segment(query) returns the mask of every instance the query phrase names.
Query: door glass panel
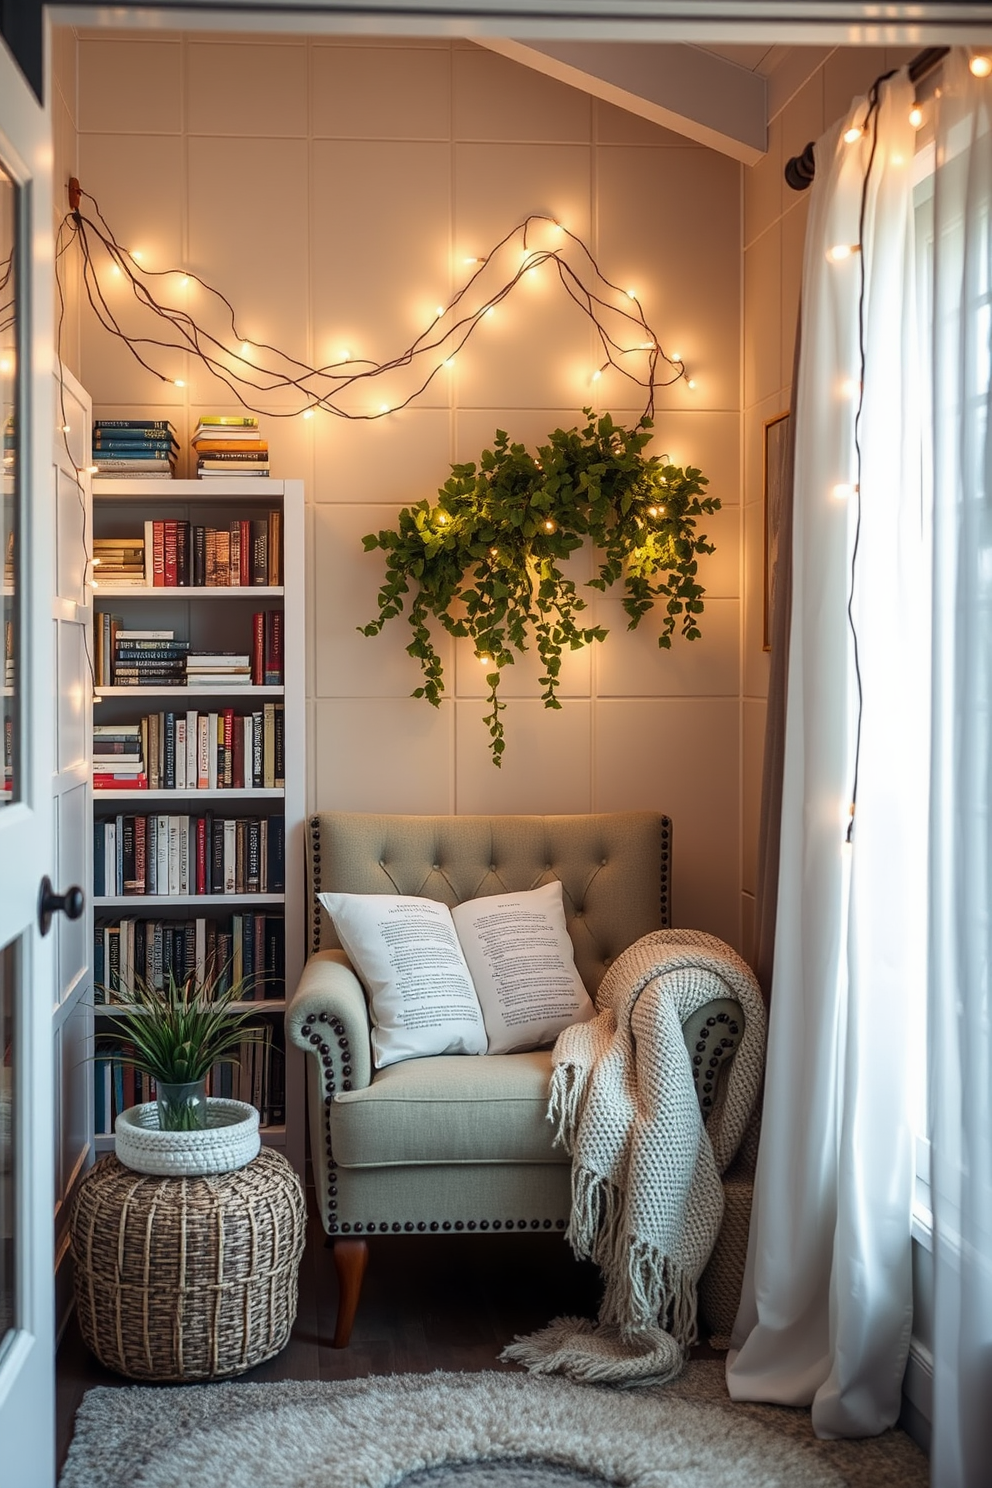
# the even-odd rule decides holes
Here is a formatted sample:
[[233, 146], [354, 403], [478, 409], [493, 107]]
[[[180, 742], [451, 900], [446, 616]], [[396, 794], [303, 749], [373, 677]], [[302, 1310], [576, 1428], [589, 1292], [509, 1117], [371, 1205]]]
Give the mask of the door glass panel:
[[15, 259], [17, 198], [15, 185], [0, 163], [0, 426], [2, 430], [2, 503], [0, 507], [0, 556], [2, 560], [2, 620], [3, 670], [0, 706], [2, 773], [0, 780], [0, 807], [18, 798], [18, 655], [19, 647], [18, 580], [20, 556], [18, 526], [18, 453], [17, 336]]
[[14, 1069], [13, 1063], [15, 1043], [14, 1013], [18, 955], [16, 942], [0, 949], [0, 1355], [15, 1325], [14, 1186]]

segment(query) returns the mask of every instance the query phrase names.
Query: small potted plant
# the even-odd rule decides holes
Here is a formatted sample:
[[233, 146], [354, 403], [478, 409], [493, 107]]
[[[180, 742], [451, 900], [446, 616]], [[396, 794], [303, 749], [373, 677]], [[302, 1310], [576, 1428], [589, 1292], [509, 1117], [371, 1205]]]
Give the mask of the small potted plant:
[[[246, 992], [246, 981], [228, 982], [224, 970], [201, 977], [191, 971], [179, 980], [170, 969], [160, 989], [136, 973], [131, 985], [119, 984], [110, 994], [122, 1011], [109, 1014], [116, 1034], [125, 1044], [120, 1057], [156, 1082], [156, 1101], [119, 1113], [115, 1126], [117, 1156], [127, 1165], [146, 1172], [175, 1171], [191, 1172], [220, 1171], [243, 1163], [208, 1157], [211, 1146], [230, 1148], [240, 1140], [232, 1128], [242, 1126], [251, 1150], [243, 1162], [258, 1154], [258, 1111], [243, 1102], [206, 1096], [207, 1077], [216, 1062], [236, 1061], [243, 1042], [261, 1037], [261, 1029], [249, 1025], [254, 1016], [252, 1009], [237, 1006]], [[140, 1165], [147, 1148], [154, 1166]]]

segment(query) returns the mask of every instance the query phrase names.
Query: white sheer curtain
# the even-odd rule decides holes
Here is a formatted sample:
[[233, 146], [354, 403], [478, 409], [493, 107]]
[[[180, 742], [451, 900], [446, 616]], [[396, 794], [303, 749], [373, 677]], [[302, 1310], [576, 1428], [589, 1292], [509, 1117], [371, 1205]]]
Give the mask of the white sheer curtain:
[[[909, 1039], [913, 995], [924, 996], [928, 650], [921, 492], [911, 170], [915, 139], [909, 120], [913, 89], [903, 73], [880, 86], [877, 109], [860, 100], [817, 144], [803, 274], [802, 349], [794, 407], [796, 442], [792, 600], [778, 909], [763, 1122], [744, 1289], [727, 1368], [731, 1397], [810, 1406], [819, 1436], [876, 1434], [897, 1419], [912, 1319], [910, 1224], [913, 1172]], [[845, 842], [857, 775], [857, 806], [850, 843]], [[863, 700], [859, 731], [859, 669]]]
[[931, 794], [931, 926], [929, 1014], [931, 1147], [935, 1274], [933, 1482], [943, 1488], [979, 1488], [992, 1478], [992, 1031], [989, 1024], [992, 981], [992, 480], [989, 414], [992, 298], [992, 82], [973, 78], [957, 52], [944, 68], [937, 131], [937, 166], [934, 187], [934, 487], [933, 774]]

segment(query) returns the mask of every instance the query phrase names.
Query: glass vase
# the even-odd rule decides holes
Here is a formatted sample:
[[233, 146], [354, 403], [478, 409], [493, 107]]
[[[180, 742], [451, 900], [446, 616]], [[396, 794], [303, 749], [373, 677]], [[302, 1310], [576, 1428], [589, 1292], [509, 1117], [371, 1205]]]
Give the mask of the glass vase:
[[206, 1078], [189, 1083], [175, 1084], [157, 1082], [156, 1090], [159, 1130], [190, 1131], [205, 1129], [207, 1122]]

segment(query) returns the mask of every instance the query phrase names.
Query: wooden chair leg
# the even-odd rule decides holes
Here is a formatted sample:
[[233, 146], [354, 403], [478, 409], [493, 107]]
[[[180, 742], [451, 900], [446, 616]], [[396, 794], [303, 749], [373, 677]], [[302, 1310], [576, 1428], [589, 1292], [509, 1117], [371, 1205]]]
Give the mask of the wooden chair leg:
[[339, 1300], [335, 1332], [332, 1347], [343, 1348], [348, 1346], [356, 1313], [368, 1257], [368, 1247], [365, 1239], [335, 1239], [333, 1247], [334, 1261], [339, 1283]]

